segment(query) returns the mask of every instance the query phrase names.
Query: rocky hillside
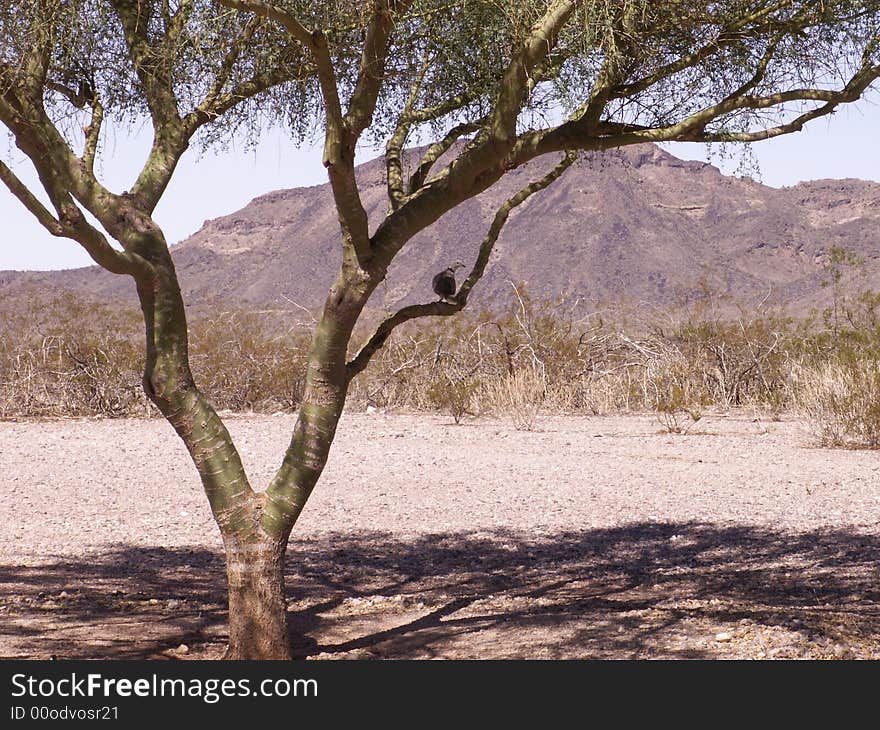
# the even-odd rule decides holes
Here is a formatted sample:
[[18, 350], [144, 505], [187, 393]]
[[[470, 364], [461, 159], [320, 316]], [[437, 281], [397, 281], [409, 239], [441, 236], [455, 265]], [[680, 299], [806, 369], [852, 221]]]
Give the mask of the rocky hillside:
[[[525, 281], [532, 295], [579, 297], [594, 301], [621, 300], [665, 304], [687, 297], [703, 279], [713, 287], [748, 298], [767, 295], [799, 310], [828, 297], [821, 285], [830, 247], [841, 246], [865, 260], [858, 286], [880, 288], [880, 184], [856, 180], [822, 180], [779, 189], [724, 175], [711, 164], [683, 161], [651, 144], [591, 156], [569, 170], [555, 185], [530, 199], [512, 215], [473, 300], [479, 307], [509, 293], [511, 281]], [[321, 303], [338, 265], [338, 227], [328, 185], [273, 192], [258, 198], [238, 212], [207, 222], [201, 230], [172, 249], [187, 302], [197, 307], [260, 308], [283, 306], [290, 300], [311, 307]], [[431, 275], [458, 259], [469, 263], [498, 205], [520, 187], [542, 174], [556, 159], [545, 158], [510, 173], [501, 184], [457, 209], [408, 244], [371, 302], [375, 307], [432, 299]], [[91, 268], [51, 273], [0, 273], [0, 294], [34, 287], [86, 292], [104, 299], [131, 298], [133, 287], [128, 280]], [[376, 159], [358, 168], [364, 202], [375, 227], [387, 206], [382, 161]]]

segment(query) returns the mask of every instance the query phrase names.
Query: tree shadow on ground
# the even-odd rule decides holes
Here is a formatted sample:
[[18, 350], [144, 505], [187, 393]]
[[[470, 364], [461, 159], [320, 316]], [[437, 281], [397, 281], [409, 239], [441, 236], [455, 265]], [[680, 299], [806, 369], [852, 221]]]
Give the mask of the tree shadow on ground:
[[[847, 529], [787, 533], [763, 527], [649, 522], [619, 527], [542, 535], [501, 530], [402, 537], [386, 533], [332, 534], [291, 541], [287, 586], [296, 653], [411, 658], [442, 656], [481, 658], [567, 658], [722, 657], [730, 646], [747, 641], [752, 651], [784, 647], [780, 656], [877, 656], [880, 651], [880, 537]], [[31, 568], [0, 564], [0, 654], [5, 656], [145, 658], [184, 644], [214, 648], [204, 656], [220, 653], [225, 631], [225, 575], [222, 554], [203, 549], [146, 549], [122, 545], [85, 560], [48, 562]]]

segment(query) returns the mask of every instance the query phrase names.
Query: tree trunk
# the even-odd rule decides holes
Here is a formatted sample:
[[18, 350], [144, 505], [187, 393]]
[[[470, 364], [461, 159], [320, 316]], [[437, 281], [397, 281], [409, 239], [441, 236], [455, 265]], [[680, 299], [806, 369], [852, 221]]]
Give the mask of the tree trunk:
[[261, 539], [244, 541], [234, 537], [225, 537], [229, 599], [229, 644], [224, 659], [249, 660], [288, 660], [292, 658], [288, 627], [284, 583], [284, 560], [286, 540]]

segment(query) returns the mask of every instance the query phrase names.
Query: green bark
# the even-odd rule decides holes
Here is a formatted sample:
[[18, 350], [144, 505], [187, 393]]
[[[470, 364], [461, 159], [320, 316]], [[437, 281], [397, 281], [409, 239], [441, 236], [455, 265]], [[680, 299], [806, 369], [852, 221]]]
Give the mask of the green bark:
[[172, 261], [163, 240], [156, 234], [137, 243], [141, 250], [151, 252], [153, 277], [137, 281], [146, 328], [146, 360], [144, 386], [147, 393], [184, 442], [197, 469], [223, 539], [226, 553], [229, 609], [229, 643], [226, 659], [290, 659], [283, 574], [287, 532], [269, 534], [263, 527], [264, 495], [254, 493], [249, 485], [241, 460], [230, 435], [218, 415], [196, 385], [189, 367], [186, 316]]
[[378, 282], [378, 278], [350, 265], [343, 268], [325, 303], [321, 319], [315, 330], [310, 350], [304, 395], [291, 441], [280, 468], [266, 491], [267, 501], [262, 525], [268, 534], [287, 535], [294, 525], [325, 466], [344, 405], [350, 379], [346, 363], [347, 351], [354, 327], [365, 304]]
[[240, 457], [226, 428], [213, 408], [196, 386], [188, 363], [188, 342], [185, 310], [171, 259], [163, 240], [153, 240], [152, 245], [154, 277], [138, 281], [138, 292], [144, 317], [146, 337], [146, 359], [143, 383], [146, 393], [173, 427], [186, 446], [198, 471], [213, 512], [221, 531], [238, 531], [247, 520], [249, 499], [252, 494]]

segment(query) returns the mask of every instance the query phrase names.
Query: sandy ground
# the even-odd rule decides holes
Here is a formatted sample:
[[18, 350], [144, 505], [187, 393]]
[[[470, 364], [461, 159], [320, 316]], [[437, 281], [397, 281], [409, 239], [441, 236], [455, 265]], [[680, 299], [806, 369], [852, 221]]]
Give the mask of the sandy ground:
[[[817, 448], [804, 425], [794, 420], [768, 421], [743, 412], [705, 417], [689, 435], [668, 435], [653, 416], [543, 418], [534, 432], [518, 432], [504, 421], [476, 420], [456, 426], [443, 416], [376, 414], [345, 415], [326, 472], [294, 533], [288, 560], [289, 615], [300, 657], [326, 658], [880, 658], [880, 458], [877, 453]], [[193, 468], [169, 426], [158, 419], [0, 422], [0, 657], [217, 658], [225, 643], [224, 574], [219, 538]], [[255, 487], [266, 485], [289, 438], [294, 418], [286, 416], [231, 416], [227, 419]]]

